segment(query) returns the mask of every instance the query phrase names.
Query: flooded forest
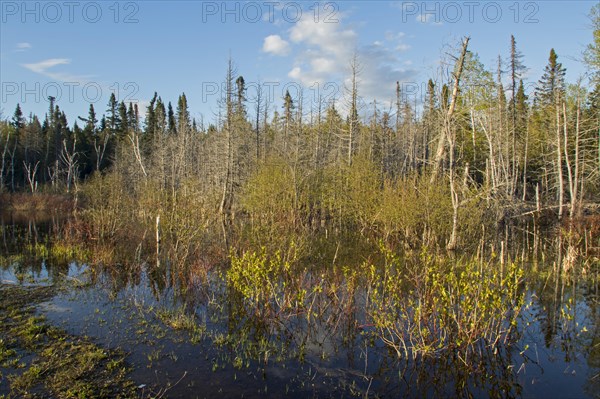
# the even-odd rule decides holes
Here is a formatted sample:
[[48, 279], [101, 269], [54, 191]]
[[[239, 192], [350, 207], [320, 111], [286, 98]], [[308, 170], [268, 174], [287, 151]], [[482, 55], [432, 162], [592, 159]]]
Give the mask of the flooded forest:
[[423, 84], [422, 102], [412, 100], [398, 81], [391, 104], [380, 104], [361, 95], [361, 58], [348, 59], [351, 75], [337, 96], [304, 96], [302, 91], [287, 91], [275, 106], [258, 85], [248, 85], [233, 59], [223, 65], [222, 91], [214, 124], [192, 118], [185, 93], [171, 102], [157, 94], [143, 107], [111, 97], [108, 104], [90, 104], [88, 115], [67, 117], [52, 96], [46, 115], [25, 115], [20, 106], [0, 123], [0, 398], [373, 397], [600, 397], [600, 7], [592, 8], [594, 39], [583, 56], [590, 73], [584, 77], [569, 76], [556, 52], [549, 48], [544, 74], [524, 83], [526, 67], [516, 37], [510, 37], [494, 68], [484, 66], [467, 36], [446, 51], [438, 74]]

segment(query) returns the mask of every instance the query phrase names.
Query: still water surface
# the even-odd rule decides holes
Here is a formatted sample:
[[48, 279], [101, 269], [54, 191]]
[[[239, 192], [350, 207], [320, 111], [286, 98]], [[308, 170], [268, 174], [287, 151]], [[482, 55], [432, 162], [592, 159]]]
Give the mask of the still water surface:
[[[204, 278], [182, 285], [170, 276], [168, 267], [157, 271], [151, 262], [140, 262], [136, 268], [89, 265], [76, 258], [46, 254], [42, 248], [51, 248], [60, 232], [62, 218], [56, 216], [35, 216], [3, 215], [0, 255], [0, 279], [2, 284], [55, 285], [63, 287], [52, 300], [38, 305], [38, 312], [50, 322], [71, 334], [91, 337], [96, 343], [109, 348], [121, 348], [128, 354], [126, 361], [134, 367], [131, 376], [138, 386], [141, 396], [158, 392], [169, 398], [208, 397], [484, 397], [571, 398], [600, 397], [600, 325], [598, 287], [598, 263], [588, 262], [587, 274], [576, 278], [557, 273], [550, 258], [527, 266], [522, 290], [525, 298], [511, 345], [484, 347], [468, 360], [448, 350], [424, 357], [402, 358], [370, 332], [375, 328], [362, 308], [369, 295], [359, 286], [350, 298], [344, 297], [348, 284], [341, 278], [338, 292], [325, 292], [314, 297], [315, 309], [322, 309], [314, 319], [287, 313], [256, 317], [238, 306], [239, 298], [227, 287], [222, 270], [212, 269]], [[340, 279], [321, 269], [304, 277], [308, 284], [319, 279]], [[357, 259], [366, 259], [365, 254], [356, 254]]]

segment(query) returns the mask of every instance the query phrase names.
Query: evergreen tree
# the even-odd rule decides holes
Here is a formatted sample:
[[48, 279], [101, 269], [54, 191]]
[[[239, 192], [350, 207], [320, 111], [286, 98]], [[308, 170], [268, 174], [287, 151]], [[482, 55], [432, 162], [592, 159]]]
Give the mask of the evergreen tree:
[[157, 100], [157, 93], [155, 92], [153, 97], [150, 102], [147, 108], [145, 122], [146, 127], [145, 131], [147, 140], [151, 142], [155, 133], [156, 123], [155, 104]]
[[55, 117], [55, 97], [51, 96], [48, 97], [49, 103], [49, 111], [46, 117], [48, 127], [50, 127], [54, 126], [55, 122], [54, 115]]
[[511, 97], [509, 103], [509, 107], [511, 122], [511, 128], [513, 152], [513, 166], [512, 164], [513, 170], [516, 166], [514, 163], [516, 159], [516, 147], [520, 132], [523, 132], [522, 127], [518, 128], [518, 119], [522, 118], [519, 114], [520, 109], [515, 104], [517, 100], [516, 99], [519, 82], [522, 86], [522, 82], [521, 78], [526, 69], [522, 61], [523, 56], [520, 51], [517, 50], [516, 45], [516, 41], [513, 35], [511, 35], [510, 62], [509, 60], [511, 83]]
[[20, 132], [25, 126], [25, 119], [23, 116], [23, 114], [19, 104], [17, 103], [15, 111], [13, 115], [12, 122], [12, 124], [15, 129], [17, 136]]
[[189, 132], [191, 129], [191, 123], [186, 96], [185, 97], [185, 92], [181, 94], [178, 99], [177, 110], [177, 131], [180, 133]]
[[565, 90], [565, 83], [564, 79], [566, 71], [562, 64], [557, 61], [558, 57], [554, 49], [551, 49], [547, 65], [544, 70], [544, 74], [538, 83], [535, 94], [535, 102], [540, 106], [544, 106], [556, 104], [564, 94]]
[[119, 105], [117, 101], [114, 93], [111, 93], [108, 104], [107, 114], [108, 114], [106, 121], [107, 122], [107, 126], [110, 130], [112, 135], [116, 134], [116, 133], [120, 124], [119, 109]]
[[175, 116], [171, 102], [169, 102], [168, 105], [168, 110], [167, 114], [168, 122], [168, 130], [169, 134], [176, 134], [177, 132], [177, 123], [175, 117]]
[[106, 130], [108, 126], [107, 122], [106, 117], [107, 116], [103, 115], [101, 121], [100, 119], [99, 131], [104, 131]]
[[30, 114], [30, 122], [25, 124], [22, 136], [21, 143], [23, 150], [23, 161], [27, 164], [34, 164], [38, 161], [40, 161], [40, 155], [43, 150], [43, 137], [41, 124], [37, 116]]
[[139, 123], [137, 114], [136, 109], [137, 111], [137, 103], [135, 109], [132, 103], [130, 102], [128, 107], [127, 114], [128, 125], [130, 129], [136, 132], [138, 132], [139, 128]]
[[88, 117], [86, 118], [79, 117], [79, 120], [85, 122], [84, 130], [88, 135], [93, 136], [96, 134], [96, 125], [98, 122], [94, 108], [93, 104], [90, 104], [88, 115]]
[[142, 137], [142, 145], [143, 151], [145, 155], [150, 155], [152, 147], [152, 143], [154, 142], [156, 129], [156, 113], [155, 109], [157, 98], [157, 93], [155, 92], [146, 110], [145, 125], [145, 129], [144, 134]]
[[97, 145], [98, 139], [97, 123], [98, 122], [93, 104], [90, 104], [89, 110], [87, 118], [78, 117], [78, 119], [85, 123], [85, 124], [77, 140], [80, 144], [84, 158], [82, 171], [84, 176], [90, 174], [95, 168], [94, 158], [95, 145]]
[[166, 133], [167, 129], [167, 117], [165, 107], [160, 96], [156, 101], [155, 114], [156, 121], [155, 130], [155, 134], [161, 137]]
[[525, 93], [524, 85], [523, 80], [520, 80], [515, 98], [516, 105], [515, 106], [515, 113], [517, 117], [516, 122], [515, 128], [517, 133], [524, 134], [526, 130], [529, 110], [528, 97]]
[[283, 106], [284, 110], [284, 116], [286, 120], [290, 119], [291, 120], [293, 114], [294, 106], [293, 100], [288, 90], [287, 89], [284, 98], [284, 102]]
[[[509, 60], [511, 79], [511, 102], [515, 103], [515, 99], [518, 88], [518, 85], [521, 78], [526, 69], [522, 61], [523, 56], [521, 52], [516, 48], [516, 41], [513, 35], [511, 35], [510, 62]], [[516, 114], [513, 114], [513, 120], [516, 120]]]
[[127, 107], [123, 101], [120, 101], [118, 108], [118, 124], [116, 129], [117, 133], [118, 139], [121, 140], [127, 136], [129, 129], [129, 119], [127, 111]]

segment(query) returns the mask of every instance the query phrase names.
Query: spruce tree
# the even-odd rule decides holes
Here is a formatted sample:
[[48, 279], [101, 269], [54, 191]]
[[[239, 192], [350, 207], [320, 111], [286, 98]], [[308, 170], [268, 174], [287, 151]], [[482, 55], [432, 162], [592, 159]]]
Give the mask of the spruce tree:
[[[511, 102], [515, 102], [516, 95], [518, 88], [519, 82], [522, 76], [526, 69], [522, 61], [523, 56], [521, 52], [516, 48], [516, 41], [513, 35], [511, 35], [510, 62], [509, 60], [511, 79]], [[513, 121], [516, 120], [516, 114], [512, 114]]]
[[191, 124], [190, 115], [188, 109], [187, 99], [186, 98], [185, 93], [181, 93], [183, 94], [178, 98], [177, 111], [176, 116], [177, 114], [177, 131], [180, 133], [189, 132], [191, 128]]
[[139, 128], [139, 123], [136, 111], [132, 103], [130, 101], [127, 111], [127, 115], [128, 125], [130, 129], [136, 132], [138, 132]]
[[113, 135], [117, 132], [118, 127], [120, 126], [119, 109], [119, 105], [117, 101], [114, 93], [111, 93], [108, 104], [107, 114], [107, 120], [106, 118], [107, 126]]
[[547, 65], [544, 70], [544, 74], [538, 83], [535, 94], [535, 101], [540, 106], [555, 105], [564, 94], [565, 90], [565, 81], [564, 79], [566, 71], [562, 64], [557, 61], [558, 57], [554, 49], [551, 49]]
[[93, 104], [90, 104], [88, 115], [88, 117], [86, 118], [79, 117], [79, 120], [85, 122], [84, 131], [85, 132], [91, 136], [95, 135], [96, 125], [98, 122]]
[[155, 106], [157, 99], [157, 93], [155, 92], [153, 97], [150, 102], [147, 108], [145, 122], [146, 128], [145, 132], [147, 137], [150, 139], [154, 136], [156, 123]]
[[163, 136], [167, 130], [167, 117], [165, 107], [160, 96], [156, 101], [155, 114], [156, 122], [155, 131], [155, 135]]
[[127, 136], [129, 129], [129, 118], [127, 112], [127, 107], [123, 101], [119, 103], [118, 109], [118, 113], [119, 117], [118, 116], [117, 134], [120, 141]]
[[154, 140], [156, 129], [156, 119], [155, 104], [157, 100], [157, 93], [155, 92], [146, 110], [145, 125], [145, 133], [142, 138], [142, 145], [144, 149], [144, 153], [149, 156], [151, 149], [151, 144]]
[[167, 117], [168, 119], [168, 130], [169, 134], [176, 134], [177, 132], [177, 124], [175, 118], [175, 116], [171, 102], [169, 102], [168, 105]]
[[515, 98], [515, 113], [517, 117], [516, 122], [515, 128], [517, 133], [525, 134], [527, 126], [528, 110], [528, 97], [525, 93], [523, 80], [520, 80], [519, 83]]
[[19, 104], [17, 103], [15, 111], [13, 115], [12, 122], [13, 127], [14, 127], [17, 134], [25, 127], [25, 119], [23, 116], [23, 114]]

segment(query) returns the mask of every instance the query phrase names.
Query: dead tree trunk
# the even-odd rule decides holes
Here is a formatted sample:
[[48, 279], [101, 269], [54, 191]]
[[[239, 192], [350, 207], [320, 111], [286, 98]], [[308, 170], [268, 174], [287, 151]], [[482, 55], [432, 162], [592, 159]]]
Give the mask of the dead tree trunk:
[[448, 128], [454, 113], [459, 90], [460, 78], [462, 74], [465, 59], [468, 45], [470, 38], [466, 37], [463, 42], [461, 54], [455, 65], [454, 82], [452, 94], [449, 106], [444, 116], [445, 119], [443, 129], [440, 135], [434, 160], [434, 167], [430, 181], [432, 184], [439, 175], [442, 164], [445, 157], [446, 149], [446, 143], [450, 137], [449, 134]]
[[455, 109], [459, 90], [460, 80], [462, 73], [468, 45], [469, 37], [466, 37], [463, 41], [461, 53], [455, 65], [454, 82], [450, 104], [444, 118], [443, 130], [438, 143], [438, 148], [434, 164], [434, 169], [431, 178], [432, 185], [439, 175], [444, 156], [447, 141], [449, 145], [450, 156], [449, 175], [450, 186], [453, 211], [452, 230], [451, 235], [447, 244], [447, 249], [452, 250], [456, 248], [458, 237], [458, 213], [460, 204], [457, 191], [454, 182], [455, 177], [454, 174], [455, 163], [454, 154], [456, 136], [453, 127], [453, 116]]

